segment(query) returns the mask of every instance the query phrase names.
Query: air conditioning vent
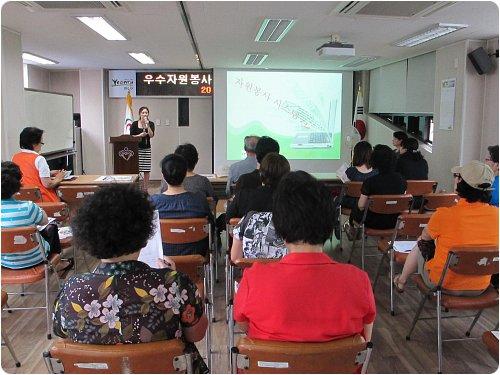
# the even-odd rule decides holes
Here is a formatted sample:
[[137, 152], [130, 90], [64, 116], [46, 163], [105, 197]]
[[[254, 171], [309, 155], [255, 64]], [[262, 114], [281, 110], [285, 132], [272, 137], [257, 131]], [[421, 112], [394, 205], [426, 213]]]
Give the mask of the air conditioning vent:
[[44, 9], [102, 9], [106, 7], [100, 2], [98, 1], [36, 1], [35, 3]]
[[245, 58], [243, 62], [244, 65], [248, 65], [255, 66], [261, 65], [269, 55], [268, 54], [260, 53], [248, 53]]
[[348, 62], [343, 65], [341, 65], [341, 67], [352, 68], [360, 66], [368, 63], [373, 61], [377, 59], [379, 57], [369, 56], [361, 56], [363, 57], [358, 57]]
[[255, 38], [255, 41], [260, 42], [280, 42], [284, 37], [288, 33], [295, 22], [295, 20], [287, 19], [265, 19], [262, 23], [260, 28]]
[[413, 18], [426, 17], [452, 5], [456, 3], [452, 1], [343, 1], [332, 11], [330, 15], [338, 15], [355, 16], [372, 17]]

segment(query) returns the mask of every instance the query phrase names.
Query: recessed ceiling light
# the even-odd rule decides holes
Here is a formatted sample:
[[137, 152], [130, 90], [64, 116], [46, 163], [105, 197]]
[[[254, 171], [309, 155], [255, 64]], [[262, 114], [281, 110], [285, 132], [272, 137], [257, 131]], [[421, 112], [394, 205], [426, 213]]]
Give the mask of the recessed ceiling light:
[[260, 65], [266, 60], [269, 55], [268, 54], [260, 53], [248, 53], [245, 58], [243, 62], [244, 65]]
[[405, 38], [398, 41], [394, 43], [395, 46], [402, 47], [412, 47], [429, 41], [440, 37], [464, 28], [468, 28], [468, 25], [462, 24], [447, 24], [439, 23], [419, 33]]
[[260, 42], [280, 42], [284, 37], [288, 33], [295, 22], [295, 20], [285, 19], [265, 19], [262, 23], [260, 28], [255, 38], [255, 41]]
[[149, 56], [144, 53], [130, 52], [129, 55], [136, 60], [142, 64], [155, 64], [154, 60]]
[[45, 65], [49, 65], [58, 64], [58, 62], [44, 58], [39, 56], [33, 55], [34, 54], [24, 52], [23, 54], [22, 52], [22, 59], [34, 62]]
[[128, 40], [117, 30], [103, 17], [97, 16], [90, 17], [82, 16], [77, 17], [77, 19], [102, 36], [108, 40]]

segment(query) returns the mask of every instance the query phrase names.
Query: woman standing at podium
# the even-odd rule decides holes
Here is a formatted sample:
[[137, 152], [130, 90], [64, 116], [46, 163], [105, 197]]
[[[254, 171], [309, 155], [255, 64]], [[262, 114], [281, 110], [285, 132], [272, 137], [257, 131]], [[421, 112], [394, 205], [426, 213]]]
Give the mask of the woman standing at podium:
[[140, 142], [138, 143], [139, 171], [143, 173], [143, 190], [147, 192], [151, 168], [151, 146], [150, 139], [154, 136], [155, 126], [153, 122], [149, 121], [149, 109], [143, 106], [139, 110], [139, 120], [132, 123], [130, 130], [130, 134], [135, 137], [141, 138]]

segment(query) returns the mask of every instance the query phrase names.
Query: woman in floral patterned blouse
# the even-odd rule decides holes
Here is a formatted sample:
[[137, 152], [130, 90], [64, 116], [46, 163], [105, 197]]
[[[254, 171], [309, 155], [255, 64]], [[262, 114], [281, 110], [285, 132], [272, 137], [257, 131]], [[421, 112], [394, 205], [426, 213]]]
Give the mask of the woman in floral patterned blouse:
[[54, 331], [56, 335], [81, 343], [98, 344], [138, 343], [179, 338], [186, 342], [186, 352], [195, 353], [194, 369], [201, 373], [208, 371], [193, 343], [204, 338], [208, 320], [203, 312], [203, 302], [195, 285], [186, 275], [175, 271], [175, 264], [167, 257], [158, 260], [158, 268], [152, 268], [137, 260], [140, 249], [144, 247], [153, 230], [153, 209], [145, 193], [133, 187], [116, 185], [101, 189], [92, 196], [88, 197], [72, 223], [75, 246], [100, 259], [101, 263], [93, 272], [73, 276], [68, 279], [56, 299], [54, 313]]

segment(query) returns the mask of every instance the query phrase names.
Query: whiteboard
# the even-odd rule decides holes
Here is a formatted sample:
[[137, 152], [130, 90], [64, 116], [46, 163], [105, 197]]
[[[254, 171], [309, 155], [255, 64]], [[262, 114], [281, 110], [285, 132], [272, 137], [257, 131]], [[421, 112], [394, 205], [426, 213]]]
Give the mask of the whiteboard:
[[[44, 130], [43, 139], [44, 144], [41, 151], [42, 154], [46, 154], [74, 148], [73, 135], [73, 96], [68, 94], [62, 94], [45, 92], [27, 89], [24, 89], [25, 102], [26, 122], [25, 126], [32, 126]], [[20, 134], [22, 129], [18, 129]]]

